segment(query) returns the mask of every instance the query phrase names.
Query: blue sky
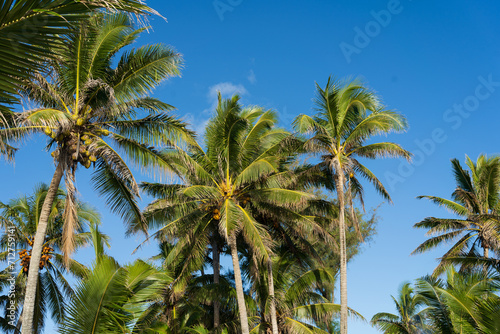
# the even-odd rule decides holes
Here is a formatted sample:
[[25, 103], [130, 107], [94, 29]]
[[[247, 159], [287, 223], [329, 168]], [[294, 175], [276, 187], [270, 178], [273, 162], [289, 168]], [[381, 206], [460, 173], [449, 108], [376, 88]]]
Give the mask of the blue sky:
[[[500, 83], [498, 2], [442, 1], [262, 1], [258, 0], [176, 1], [149, 0], [148, 4], [159, 11], [169, 22], [156, 17], [150, 19], [152, 30], [140, 38], [137, 45], [160, 42], [172, 45], [184, 56], [185, 63], [181, 78], [175, 78], [161, 85], [154, 95], [177, 107], [176, 114], [189, 121], [196, 130], [202, 129], [212, 110], [216, 91], [221, 90], [226, 97], [238, 91], [244, 104], [256, 104], [277, 110], [285, 127], [300, 113], [312, 114], [312, 101], [315, 81], [324, 86], [329, 75], [337, 77], [360, 77], [381, 96], [388, 107], [406, 115], [411, 128], [404, 134], [390, 135], [389, 139], [398, 142], [416, 155], [412, 165], [396, 160], [371, 161], [366, 163], [385, 184], [394, 200], [392, 205], [384, 204], [379, 211], [381, 218], [376, 236], [348, 266], [349, 305], [368, 319], [378, 311], [395, 312], [390, 295], [395, 294], [400, 284], [431, 272], [444, 249], [418, 256], [409, 255], [425, 238], [423, 231], [413, 229], [412, 225], [428, 216], [446, 217], [450, 214], [423, 200], [416, 200], [417, 195], [435, 195], [449, 198], [454, 188], [450, 159], [457, 158], [463, 162], [466, 154], [475, 160], [480, 153], [495, 154], [499, 153], [497, 128], [499, 123]], [[37, 137], [23, 145], [14, 165], [0, 162], [3, 177], [0, 189], [0, 202], [30, 191], [37, 182], [49, 182], [54, 169], [49, 155], [43, 151], [44, 138]], [[89, 186], [89, 172], [79, 172], [77, 184], [81, 198], [97, 207], [103, 213], [103, 230], [113, 238], [110, 254], [122, 262], [154, 254], [155, 246], [151, 243], [134, 256], [129, 255], [143, 238], [139, 236], [126, 239], [120, 219], [110, 213]], [[375, 329], [358, 321], [350, 321], [350, 333], [378, 333]], [[366, 205], [373, 208], [382, 202], [367, 183]], [[84, 262], [90, 260], [90, 251], [84, 251], [77, 255]]]

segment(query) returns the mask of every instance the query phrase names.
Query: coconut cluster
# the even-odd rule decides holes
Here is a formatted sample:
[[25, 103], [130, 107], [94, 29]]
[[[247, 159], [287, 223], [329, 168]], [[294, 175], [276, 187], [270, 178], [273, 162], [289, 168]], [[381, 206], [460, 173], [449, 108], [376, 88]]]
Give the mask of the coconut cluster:
[[[93, 162], [97, 161], [95, 150], [91, 147], [94, 141], [92, 136], [89, 134], [81, 134], [72, 131], [68, 133], [62, 133], [56, 134], [51, 128], [47, 127], [45, 133], [59, 143], [59, 147], [51, 154], [54, 158], [58, 158], [62, 149], [70, 156], [72, 160], [80, 164], [86, 168], [89, 168]], [[102, 130], [102, 134], [106, 136], [110, 132], [106, 130]]]
[[217, 208], [212, 211], [213, 215], [213, 218], [216, 220], [220, 220], [220, 212]]
[[[19, 252], [19, 255], [21, 260], [20, 264], [23, 268], [23, 273], [27, 274], [29, 269], [30, 260], [31, 260], [32, 249], [28, 250], [24, 249]], [[42, 250], [42, 255], [40, 260], [39, 267], [40, 270], [44, 268], [52, 257], [51, 253], [55, 250], [53, 248], [49, 246], [45, 246]], [[28, 242], [29, 246], [32, 246], [34, 238], [31, 238]]]
[[247, 196], [245, 197], [244, 197], [240, 199], [242, 204], [242, 205], [246, 205], [249, 201], [250, 203], [251, 198]]

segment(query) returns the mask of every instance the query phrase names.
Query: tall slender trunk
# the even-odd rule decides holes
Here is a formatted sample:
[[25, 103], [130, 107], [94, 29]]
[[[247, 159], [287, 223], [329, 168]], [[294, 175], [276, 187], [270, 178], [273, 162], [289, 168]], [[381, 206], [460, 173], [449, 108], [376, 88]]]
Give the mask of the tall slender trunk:
[[47, 228], [50, 212], [62, 178], [64, 173], [61, 163], [58, 163], [50, 185], [47, 192], [42, 208], [34, 240], [33, 245], [29, 268], [24, 302], [23, 306], [22, 323], [22, 334], [33, 334], [33, 322], [37, 287], [39, 271], [39, 265]]
[[484, 257], [487, 258], [489, 257], [489, 247], [484, 247]]
[[269, 258], [267, 262], [268, 266], [268, 284], [270, 303], [270, 312], [272, 329], [272, 333], [274, 334], [278, 334], [278, 327], [276, 309], [275, 295], [274, 288], [273, 270], [272, 265], [272, 260]]
[[[220, 273], [220, 255], [216, 236], [214, 235], [212, 238], [212, 247], [213, 267], [213, 271], [214, 275], [213, 280], [214, 284], [218, 292]], [[213, 302], [214, 314], [214, 329], [218, 329], [220, 322], [220, 303], [218, 299], [218, 294]]]
[[228, 243], [230, 247], [232, 259], [235, 278], [235, 283], [237, 295], [238, 306], [239, 314], [241, 329], [241, 334], [249, 334], [249, 330], [247, 314], [245, 302], [244, 298], [244, 294], [241, 274], [239, 260], [237, 252], [236, 236], [234, 232], [229, 236]]
[[346, 253], [345, 219], [344, 187], [344, 176], [340, 162], [337, 157], [336, 162], [336, 186], [339, 208], [339, 225], [340, 247], [340, 290], [341, 308], [340, 331], [341, 334], [347, 334], [347, 319], [348, 315], [347, 300], [347, 276]]

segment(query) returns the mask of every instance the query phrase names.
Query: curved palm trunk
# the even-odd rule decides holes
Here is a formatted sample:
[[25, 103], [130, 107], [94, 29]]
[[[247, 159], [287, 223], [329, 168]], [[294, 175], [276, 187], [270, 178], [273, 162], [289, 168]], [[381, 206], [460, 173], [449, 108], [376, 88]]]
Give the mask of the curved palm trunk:
[[228, 243], [230, 247], [234, 273], [235, 277], [235, 283], [237, 295], [238, 306], [241, 329], [241, 334], [249, 334], [249, 330], [247, 313], [246, 308], [242, 283], [242, 279], [237, 251], [236, 236], [234, 232], [229, 236]]
[[274, 286], [273, 272], [272, 263], [271, 259], [268, 259], [268, 284], [270, 303], [270, 312], [272, 329], [272, 333], [274, 334], [278, 334], [278, 327], [276, 309], [275, 297]]
[[[220, 274], [220, 254], [218, 249], [218, 245], [217, 241], [216, 236], [213, 236], [212, 241], [212, 249], [213, 265], [213, 269], [214, 276], [213, 278], [214, 284], [218, 289]], [[216, 299], [213, 304], [214, 312], [214, 329], [218, 329], [220, 322], [220, 303], [218, 299]]]
[[33, 323], [39, 271], [39, 264], [47, 228], [50, 212], [62, 178], [64, 173], [61, 163], [58, 163], [42, 207], [41, 213], [34, 240], [29, 269], [24, 302], [23, 306], [22, 323], [22, 334], [33, 334]]
[[340, 163], [337, 158], [336, 163], [336, 186], [339, 208], [339, 226], [340, 248], [340, 290], [341, 308], [340, 331], [341, 334], [347, 334], [347, 318], [348, 314], [347, 303], [347, 283], [346, 248], [345, 221], [344, 184], [344, 179], [342, 169]]

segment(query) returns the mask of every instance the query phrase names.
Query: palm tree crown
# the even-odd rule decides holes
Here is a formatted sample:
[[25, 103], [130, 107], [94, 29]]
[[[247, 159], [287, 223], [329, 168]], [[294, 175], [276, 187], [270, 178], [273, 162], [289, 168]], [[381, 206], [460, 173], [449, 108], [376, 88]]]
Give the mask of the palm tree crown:
[[405, 283], [401, 287], [397, 298], [392, 297], [398, 313], [397, 315], [383, 312], [375, 314], [372, 318], [371, 323], [385, 333], [402, 334], [415, 334], [426, 333], [425, 316], [425, 309], [422, 308], [424, 299], [417, 294], [414, 293], [414, 290], [409, 283]]
[[467, 156], [466, 163], [470, 171], [464, 170], [457, 159], [452, 160], [452, 168], [457, 185], [451, 200], [433, 196], [422, 196], [418, 198], [426, 198], [443, 207], [462, 218], [458, 219], [451, 218], [449, 219], [429, 217], [413, 226], [417, 228], [429, 228], [427, 235], [439, 234], [430, 238], [415, 249], [413, 253], [419, 253], [424, 252], [452, 240], [459, 240], [443, 256], [440, 263], [436, 269], [435, 274], [441, 273], [449, 261], [459, 260], [460, 257], [469, 258], [479, 256], [478, 250], [481, 246], [485, 258], [489, 257], [489, 250], [497, 251], [500, 246], [500, 218], [498, 214], [500, 207], [500, 158], [480, 155], [475, 163]]
[[[90, 13], [97, 9], [107, 9], [111, 11], [119, 10], [137, 14], [158, 14], [152, 9], [137, 0], [85, 0], [81, 1], [69, 0], [46, 1], [42, 0], [5, 0], [0, 5], [0, 115], [5, 114], [5, 118], [0, 117], [0, 125], [5, 121], [8, 122], [11, 115], [9, 109], [10, 105], [18, 101], [16, 96], [23, 79], [29, 78], [35, 71], [44, 69], [46, 59], [54, 57], [54, 49], [59, 47], [65, 42], [64, 37], [66, 33], [70, 32], [83, 20], [87, 19]], [[11, 146], [5, 145], [0, 139], [0, 154], [6, 154], [11, 158], [13, 151]]]

